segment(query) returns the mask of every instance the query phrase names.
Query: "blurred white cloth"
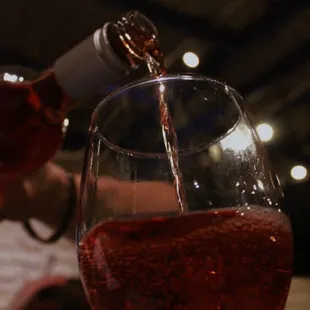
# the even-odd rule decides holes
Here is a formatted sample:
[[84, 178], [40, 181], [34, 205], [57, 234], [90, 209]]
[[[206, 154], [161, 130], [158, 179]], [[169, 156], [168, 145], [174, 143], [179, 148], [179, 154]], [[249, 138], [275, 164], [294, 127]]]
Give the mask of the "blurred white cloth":
[[[0, 223], [0, 310], [6, 310], [8, 306], [15, 294], [23, 285], [26, 280], [32, 280], [41, 277], [46, 274], [57, 275], [62, 275], [68, 277], [78, 277], [78, 270], [75, 246], [72, 242], [66, 239], [61, 239], [56, 243], [49, 245], [45, 245], [34, 240], [27, 235], [20, 223], [14, 222], [4, 221]], [[48, 236], [54, 232], [41, 223], [32, 221], [31, 222], [40, 236]]]

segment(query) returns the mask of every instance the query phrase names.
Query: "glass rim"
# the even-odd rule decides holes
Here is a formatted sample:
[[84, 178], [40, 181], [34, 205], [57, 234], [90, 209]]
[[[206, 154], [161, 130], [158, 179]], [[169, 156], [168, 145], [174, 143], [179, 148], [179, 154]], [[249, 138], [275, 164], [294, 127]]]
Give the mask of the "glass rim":
[[[238, 92], [227, 84], [219, 81], [210, 77], [198, 74], [169, 74], [157, 78], [155, 77], [148, 77], [142, 78], [127, 84], [119, 88], [112, 92], [102, 99], [95, 109], [92, 114], [91, 121], [90, 129], [99, 128], [98, 120], [100, 111], [104, 105], [123, 92], [125, 92], [131, 89], [146, 85], [150, 85], [165, 82], [181, 80], [186, 81], [199, 81], [209, 83], [220, 86], [238, 94], [242, 98]], [[168, 154], [164, 153], [154, 153], [140, 152], [128, 149], [125, 149], [108, 140], [99, 130], [98, 133], [101, 140], [110, 148], [120, 153], [129, 155], [133, 157], [148, 158], [166, 158]], [[207, 145], [210, 146], [216, 143], [221, 139], [226, 136], [235, 129], [240, 120], [240, 117], [238, 120], [230, 130], [222, 136], [217, 138], [212, 142]], [[180, 156], [185, 155], [191, 153], [190, 151], [184, 151], [179, 153]]]
[[202, 75], [198, 74], [167, 74], [158, 78], [154, 77], [145, 77], [132, 82], [125, 85], [115, 90], [103, 98], [93, 111], [92, 115], [92, 119], [96, 124], [96, 120], [94, 119], [103, 105], [121, 93], [130, 89], [139, 87], [143, 85], [149, 85], [157, 83], [177, 80], [200, 81], [211, 83], [224, 87], [226, 87], [240, 95], [234, 88], [225, 83], [207, 76]]

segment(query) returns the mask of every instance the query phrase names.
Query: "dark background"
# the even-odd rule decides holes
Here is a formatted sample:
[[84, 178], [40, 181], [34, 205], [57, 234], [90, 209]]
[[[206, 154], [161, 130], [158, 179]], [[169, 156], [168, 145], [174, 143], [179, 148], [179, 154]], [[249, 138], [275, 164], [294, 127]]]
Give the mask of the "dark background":
[[[129, 9], [137, 9], [146, 14], [159, 29], [162, 46], [167, 56], [166, 61], [170, 72], [195, 72], [211, 76], [226, 82], [237, 89], [243, 96], [255, 122], [267, 122], [274, 127], [275, 137], [267, 146], [274, 167], [284, 187], [285, 197], [284, 205], [291, 215], [295, 240], [295, 273], [310, 274], [310, 252], [307, 248], [310, 237], [310, 182], [306, 179], [298, 183], [291, 178], [290, 171], [294, 165], [301, 164], [308, 168], [310, 161], [310, 1], [262, 0], [221, 0], [213, 1], [193, 0], [189, 1], [165, 0], [62, 0], [47, 1], [31, 0], [0, 1], [0, 63], [2, 72], [10, 72], [19, 74], [27, 78], [52, 65], [54, 60], [107, 21], [116, 19]], [[97, 101], [88, 100], [69, 116], [70, 122], [69, 131], [63, 151], [57, 154], [56, 159], [70, 170], [80, 170], [83, 150], [90, 115]], [[182, 54], [187, 51], [193, 51], [200, 57], [200, 65], [195, 69], [189, 69], [182, 63]], [[107, 91], [118, 85], [110, 85]]]

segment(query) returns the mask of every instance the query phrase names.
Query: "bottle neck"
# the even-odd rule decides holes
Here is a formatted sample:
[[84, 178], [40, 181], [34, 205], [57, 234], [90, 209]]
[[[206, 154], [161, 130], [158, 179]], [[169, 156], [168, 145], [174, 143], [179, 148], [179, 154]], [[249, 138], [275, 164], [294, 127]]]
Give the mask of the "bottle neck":
[[115, 54], [118, 55], [119, 59], [125, 64], [132, 70], [134, 70], [138, 68], [138, 64], [139, 62], [137, 58], [131, 54], [129, 50], [129, 46], [124, 39], [120, 39], [123, 38], [120, 33], [118, 27], [114, 24], [109, 24], [107, 28], [107, 35], [109, 39], [111, 46], [112, 49]]
[[145, 52], [144, 48], [150, 46], [145, 43], [157, 44], [157, 30], [149, 20], [138, 12], [132, 11], [120, 20], [114, 23], [108, 23], [94, 33], [71, 50], [56, 60], [52, 70], [48, 71], [40, 78], [33, 82], [33, 88], [40, 100], [45, 106], [44, 110], [49, 122], [56, 123], [62, 121], [67, 113], [74, 108], [79, 100], [94, 94], [104, 86], [116, 84], [119, 85], [126, 80], [126, 76], [132, 71], [138, 67], [139, 62], [143, 59]]
[[[122, 46], [125, 49], [122, 51], [130, 63], [132, 67], [142, 61], [148, 65], [151, 75], [160, 76], [166, 74], [163, 54], [160, 48], [157, 29], [148, 18], [136, 11], [130, 11], [120, 20], [113, 24], [113, 28], [115, 32], [115, 35]], [[150, 63], [154, 63], [150, 69]]]
[[74, 100], [79, 100], [94, 94], [102, 90], [105, 86], [116, 84], [118, 85], [123, 82], [132, 70], [125, 56], [123, 56], [123, 47], [117, 41], [110, 24], [106, 24], [103, 28], [99, 29], [74, 48], [56, 60], [53, 67], [55, 78], [58, 84], [68, 96]]
[[43, 112], [49, 124], [57, 124], [63, 121], [67, 113], [76, 108], [78, 101], [96, 93], [101, 88], [110, 84], [117, 83], [124, 80], [130, 69], [130, 65], [124, 54], [124, 48], [115, 38], [116, 36], [110, 24], [106, 24], [102, 29], [98, 29], [94, 34], [82, 42], [77, 46], [56, 60], [52, 69], [46, 71], [36, 80], [32, 84], [32, 88], [41, 103]]

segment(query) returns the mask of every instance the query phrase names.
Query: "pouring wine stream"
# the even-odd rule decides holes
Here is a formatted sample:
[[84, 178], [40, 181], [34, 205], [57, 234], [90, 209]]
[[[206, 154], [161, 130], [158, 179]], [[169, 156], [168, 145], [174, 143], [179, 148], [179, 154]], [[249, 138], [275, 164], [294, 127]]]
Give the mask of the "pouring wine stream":
[[151, 75], [159, 80], [159, 86], [157, 94], [162, 132], [163, 139], [167, 155], [169, 160], [172, 173], [178, 201], [180, 213], [186, 213], [188, 209], [184, 185], [181, 172], [179, 167], [178, 148], [178, 140], [166, 100], [165, 95], [165, 85], [160, 82], [160, 77], [166, 75], [166, 69], [164, 61], [164, 56], [160, 48], [157, 29], [148, 18], [136, 11], [132, 11], [115, 25], [119, 38], [126, 50], [127, 57], [130, 61], [131, 67], [136, 67], [137, 60], [145, 62]]
[[163, 139], [167, 155], [169, 160], [172, 173], [174, 181], [174, 184], [178, 200], [179, 208], [179, 213], [186, 213], [188, 210], [187, 202], [184, 184], [181, 171], [179, 167], [179, 155], [178, 140], [173, 123], [172, 118], [170, 114], [168, 104], [165, 98], [165, 85], [160, 82], [160, 77], [166, 75], [166, 69], [164, 63], [164, 57], [160, 50], [156, 49], [152, 51], [151, 49], [152, 53], [146, 51], [144, 55], [144, 60], [148, 67], [149, 71], [151, 75], [159, 80], [159, 87], [157, 93], [159, 104], [159, 109], [162, 132]]

